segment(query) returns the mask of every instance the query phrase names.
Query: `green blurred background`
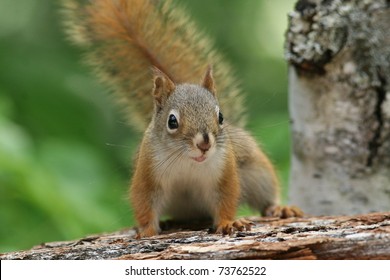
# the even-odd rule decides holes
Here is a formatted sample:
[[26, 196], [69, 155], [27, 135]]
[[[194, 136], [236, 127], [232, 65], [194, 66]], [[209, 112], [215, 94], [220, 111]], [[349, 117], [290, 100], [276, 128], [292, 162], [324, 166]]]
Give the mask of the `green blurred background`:
[[[128, 185], [131, 174], [131, 157], [141, 135], [131, 130], [105, 88], [97, 82], [89, 70], [81, 61], [82, 52], [67, 42], [61, 28], [58, 0], [0, 0], [0, 252], [26, 249], [43, 242], [74, 239], [89, 234], [116, 230], [133, 225], [132, 212], [127, 199]], [[216, 46], [233, 66], [244, 90], [248, 95], [249, 129], [259, 140], [276, 165], [284, 187], [287, 183], [289, 164], [289, 126], [287, 106], [287, 68], [283, 56], [284, 33], [287, 25], [287, 15], [295, 3], [291, 0], [204, 0], [200, 1], [180, 0], [181, 4], [204, 31], [214, 38]], [[244, 208], [239, 214], [246, 214]]]

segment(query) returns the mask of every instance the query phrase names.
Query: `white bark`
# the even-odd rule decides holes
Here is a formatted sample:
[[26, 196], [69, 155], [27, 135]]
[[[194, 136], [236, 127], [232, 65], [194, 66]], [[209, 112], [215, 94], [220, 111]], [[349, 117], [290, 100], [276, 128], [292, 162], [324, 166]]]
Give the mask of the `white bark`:
[[289, 95], [293, 145], [292, 150], [292, 163], [290, 179], [290, 200], [309, 214], [351, 214], [375, 211], [385, 211], [390, 209], [390, 1], [380, 0], [354, 0], [350, 1], [336, 0], [302, 0], [297, 3], [295, 11], [290, 14], [290, 25], [287, 33], [286, 56], [290, 63], [289, 76]]

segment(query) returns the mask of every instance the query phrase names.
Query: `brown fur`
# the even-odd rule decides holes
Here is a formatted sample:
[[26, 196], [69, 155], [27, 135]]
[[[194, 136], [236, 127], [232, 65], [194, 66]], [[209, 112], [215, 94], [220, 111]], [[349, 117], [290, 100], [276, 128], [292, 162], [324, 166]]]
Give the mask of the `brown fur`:
[[229, 66], [214, 49], [209, 39], [200, 32], [179, 6], [171, 1], [133, 0], [95, 0], [91, 1], [69, 0], [62, 0], [64, 9], [66, 31], [72, 41], [88, 50], [86, 62], [92, 66], [99, 78], [113, 90], [125, 106], [131, 124], [142, 131], [146, 128], [153, 112], [153, 103], [150, 98], [151, 86], [151, 68], [155, 67], [161, 70], [175, 83], [198, 83], [197, 79], [203, 75], [205, 66], [211, 64], [214, 68], [214, 74], [220, 93], [219, 98], [223, 112], [230, 117], [230, 122], [241, 126], [245, 124], [243, 97], [238, 88], [236, 80]]
[[232, 149], [231, 145], [225, 161], [225, 166], [222, 178], [219, 184], [219, 191], [220, 197], [217, 217], [214, 221], [216, 225], [216, 233], [229, 234], [234, 230], [234, 226], [233, 226], [240, 195], [240, 189], [236, 163]]
[[[131, 198], [139, 228], [139, 238], [157, 234], [159, 230], [158, 220], [166, 203], [171, 203], [170, 207], [180, 213], [182, 204], [170, 200], [174, 191], [188, 192], [199, 201], [191, 201], [193, 208], [202, 214], [203, 209], [213, 217], [217, 232], [227, 234], [235, 230], [250, 229], [250, 222], [243, 220], [233, 220], [239, 203], [247, 203], [264, 214], [285, 217], [303, 214], [295, 208], [283, 207], [278, 205], [279, 186], [273, 166], [251, 136], [241, 128], [245, 122], [243, 102], [230, 68], [212, 48], [209, 40], [199, 33], [183, 12], [170, 1], [130, 0], [96, 0], [92, 1], [62, 0], [64, 4], [65, 25], [71, 39], [88, 50], [87, 61], [94, 69], [100, 79], [113, 89], [120, 101], [124, 102], [132, 124], [143, 131], [149, 122], [137, 156], [131, 190]], [[167, 130], [167, 116], [183, 113], [179, 128]], [[200, 86], [179, 83], [194, 83], [203, 73], [205, 65], [211, 64], [215, 66], [215, 75], [209, 66]], [[191, 168], [197, 169], [196, 177], [187, 181], [173, 172], [178, 170], [191, 178]], [[210, 148], [215, 154], [207, 159], [212, 163], [201, 166], [193, 163], [202, 161]], [[230, 123], [226, 125], [219, 124], [219, 110], [229, 117]], [[150, 81], [151, 69], [154, 69], [154, 90]], [[218, 87], [218, 102], [216, 98], [216, 83]], [[214, 139], [214, 148], [210, 143], [210, 139]], [[154, 105], [151, 97], [150, 92], [154, 94]], [[185, 160], [179, 157], [187, 153]], [[175, 91], [177, 99], [171, 98]], [[171, 185], [180, 188], [172, 190]], [[178, 165], [175, 159], [182, 160]], [[211, 178], [202, 178], [206, 174]], [[199, 194], [199, 186], [203, 193]]]
[[148, 148], [149, 144], [143, 141], [136, 159], [135, 172], [132, 179], [132, 186], [131, 197], [132, 205], [135, 210], [135, 217], [140, 228], [140, 237], [150, 236], [158, 234], [158, 229], [155, 224], [158, 223], [158, 218], [154, 210], [154, 204], [153, 199], [156, 195], [157, 191], [156, 186], [151, 168], [152, 164], [152, 159], [148, 156], [148, 152], [144, 150]]

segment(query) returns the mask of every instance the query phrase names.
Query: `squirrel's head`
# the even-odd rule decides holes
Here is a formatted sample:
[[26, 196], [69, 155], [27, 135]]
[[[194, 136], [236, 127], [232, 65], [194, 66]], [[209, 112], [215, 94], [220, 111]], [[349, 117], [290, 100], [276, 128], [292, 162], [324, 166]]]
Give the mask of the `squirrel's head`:
[[225, 136], [223, 132], [224, 121], [222, 113], [220, 111], [216, 93], [215, 84], [211, 67], [209, 67], [200, 85], [188, 84], [180, 84], [176, 85], [167, 75], [155, 69], [154, 88], [153, 92], [155, 103], [155, 114], [153, 120], [155, 131], [159, 133], [160, 141], [162, 145], [167, 145], [163, 148], [173, 152], [180, 152], [182, 156], [187, 156], [197, 162], [203, 162], [209, 158], [223, 145]]

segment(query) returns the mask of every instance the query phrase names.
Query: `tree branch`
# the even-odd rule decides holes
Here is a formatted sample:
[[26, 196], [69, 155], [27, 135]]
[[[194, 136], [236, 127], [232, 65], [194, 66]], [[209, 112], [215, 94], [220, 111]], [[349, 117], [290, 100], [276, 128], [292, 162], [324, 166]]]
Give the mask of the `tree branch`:
[[115, 259], [213, 259], [390, 259], [390, 212], [353, 216], [335, 216], [280, 219], [251, 217], [255, 224], [250, 232], [239, 232], [230, 237], [211, 234], [206, 230], [175, 230], [165, 231], [156, 237], [138, 240], [134, 238], [136, 230], [130, 229], [107, 234], [95, 235], [73, 241], [44, 243], [27, 251], [15, 252], [0, 254], [0, 259], [4, 260], [15, 259]]

